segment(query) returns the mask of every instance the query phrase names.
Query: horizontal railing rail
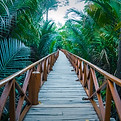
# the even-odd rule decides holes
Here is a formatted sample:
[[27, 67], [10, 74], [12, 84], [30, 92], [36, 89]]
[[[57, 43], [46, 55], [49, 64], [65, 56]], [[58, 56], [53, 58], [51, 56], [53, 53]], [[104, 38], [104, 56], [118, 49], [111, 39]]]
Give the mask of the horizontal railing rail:
[[[76, 55], [71, 53], [67, 51], [62, 49], [61, 51], [65, 54], [71, 63], [75, 70], [78, 76], [79, 80], [83, 86], [87, 94], [88, 98], [91, 102], [98, 116], [101, 121], [110, 121], [111, 113], [111, 108], [112, 102], [114, 103], [118, 114], [119, 120], [121, 120], [121, 100], [116, 88], [115, 84], [119, 85], [121, 88], [121, 80], [114, 76], [101, 69], [93, 64]], [[107, 93], [105, 94], [101, 93], [103, 92]], [[105, 96], [104, 100], [102, 97], [104, 97]]]
[[[22, 121], [25, 115], [28, 111], [30, 109], [31, 105], [35, 105], [38, 104], [38, 93], [40, 88], [47, 79], [47, 75], [52, 69], [52, 67], [54, 64], [59, 55], [59, 51], [56, 52], [51, 54], [30, 65], [22, 70], [2, 80], [0, 80], [0, 89], [2, 89], [2, 93], [0, 96], [0, 120], [2, 120], [4, 110], [6, 107], [7, 104], [8, 106], [9, 116], [9, 120], [12, 121]], [[21, 82], [22, 80], [22, 83], [18, 83]]]

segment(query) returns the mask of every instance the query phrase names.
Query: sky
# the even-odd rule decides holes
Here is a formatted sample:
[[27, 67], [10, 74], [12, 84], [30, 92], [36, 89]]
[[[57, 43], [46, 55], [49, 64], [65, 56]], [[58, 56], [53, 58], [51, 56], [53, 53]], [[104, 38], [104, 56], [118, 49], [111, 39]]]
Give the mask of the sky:
[[57, 11], [52, 10], [50, 11], [49, 12], [49, 19], [50, 19], [54, 20], [56, 24], [61, 23], [63, 26], [65, 22], [65, 21], [64, 17], [67, 10], [67, 9], [71, 8], [75, 8], [79, 10], [82, 10], [83, 11], [85, 5], [83, 0], [83, 2], [79, 2], [77, 3], [78, 0], [69, 0], [69, 6], [58, 7]]

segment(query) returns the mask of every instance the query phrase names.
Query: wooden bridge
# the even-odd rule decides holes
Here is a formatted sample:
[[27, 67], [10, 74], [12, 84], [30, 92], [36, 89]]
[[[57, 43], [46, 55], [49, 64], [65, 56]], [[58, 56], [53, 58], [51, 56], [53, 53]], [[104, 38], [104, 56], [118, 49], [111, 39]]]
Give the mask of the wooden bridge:
[[95, 111], [94, 111], [93, 107], [90, 102], [91, 101], [86, 100], [82, 100], [84, 96], [86, 98], [87, 98], [86, 94], [82, 86], [78, 80], [76, 73], [73, 70], [73, 68], [67, 59], [61, 51], [59, 54], [59, 57], [53, 68], [53, 69], [48, 76], [47, 82], [45, 82], [41, 89], [39, 93], [39, 102], [41, 102], [42, 103], [35, 106], [32, 106], [25, 119], [25, 121], [28, 121], [33, 119], [33, 121], [39, 121], [37, 120], [45, 121], [43, 120], [47, 121], [52, 120], [50, 121], [59, 120], [83, 120], [83, 121], [87, 119], [98, 119], [98, 118]]
[[[96, 66], [85, 60], [65, 50], [61, 50], [51, 54], [44, 58], [36, 62], [22, 70], [0, 81], [0, 86], [3, 90], [0, 99], [0, 116], [2, 120], [2, 118], [4, 111], [6, 105], [9, 105], [9, 115], [10, 121], [19, 121], [23, 120], [27, 121], [31, 120], [32, 121], [55, 121], [66, 120], [89, 121], [87, 120], [95, 121], [99, 120], [103, 121], [107, 121], [114, 120], [111, 117], [111, 109], [112, 101], [115, 105], [120, 121], [121, 119], [121, 100], [115, 87], [115, 84], [121, 86], [121, 80], [106, 72]], [[103, 100], [102, 90], [106, 90], [106, 96]], [[23, 80], [23, 85], [19, 84], [19, 79]]]

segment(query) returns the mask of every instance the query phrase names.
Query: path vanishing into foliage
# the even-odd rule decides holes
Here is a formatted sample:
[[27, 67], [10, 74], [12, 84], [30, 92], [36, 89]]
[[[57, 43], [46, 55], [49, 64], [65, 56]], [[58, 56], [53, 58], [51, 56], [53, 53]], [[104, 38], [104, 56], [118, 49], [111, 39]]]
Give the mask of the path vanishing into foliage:
[[39, 102], [41, 103], [35, 106], [32, 106], [25, 118], [24, 121], [49, 121], [72, 120], [76, 121], [93, 120], [98, 120], [98, 118], [96, 113], [94, 110], [92, 105], [89, 100], [81, 100], [84, 98], [82, 97], [87, 98], [87, 96], [82, 86], [79, 81], [75, 81], [78, 79], [76, 74], [73, 68], [68, 60], [65, 55], [61, 52], [59, 52], [59, 57], [56, 62], [53, 68], [53, 69], [54, 70], [49, 73], [47, 81], [44, 84], [40, 90], [39, 95]]

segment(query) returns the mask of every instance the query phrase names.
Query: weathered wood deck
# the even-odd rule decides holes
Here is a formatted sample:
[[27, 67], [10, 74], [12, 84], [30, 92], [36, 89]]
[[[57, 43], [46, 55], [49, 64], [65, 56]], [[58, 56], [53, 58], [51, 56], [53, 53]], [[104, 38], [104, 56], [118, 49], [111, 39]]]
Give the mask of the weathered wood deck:
[[24, 120], [25, 121], [60, 121], [65, 120], [83, 121], [87, 121], [89, 120], [94, 121], [98, 120], [97, 114], [95, 112], [92, 105], [89, 100], [82, 100], [83, 97], [87, 97], [85, 92], [79, 81], [75, 81], [78, 79], [76, 74], [74, 70], [73, 72], [73, 68], [70, 63], [62, 52], [60, 52], [59, 55], [59, 57], [53, 68], [53, 71], [50, 72], [48, 76], [47, 82], [45, 82], [41, 89], [39, 93], [39, 100], [41, 103], [35, 106], [32, 106], [32, 107], [27, 114]]

